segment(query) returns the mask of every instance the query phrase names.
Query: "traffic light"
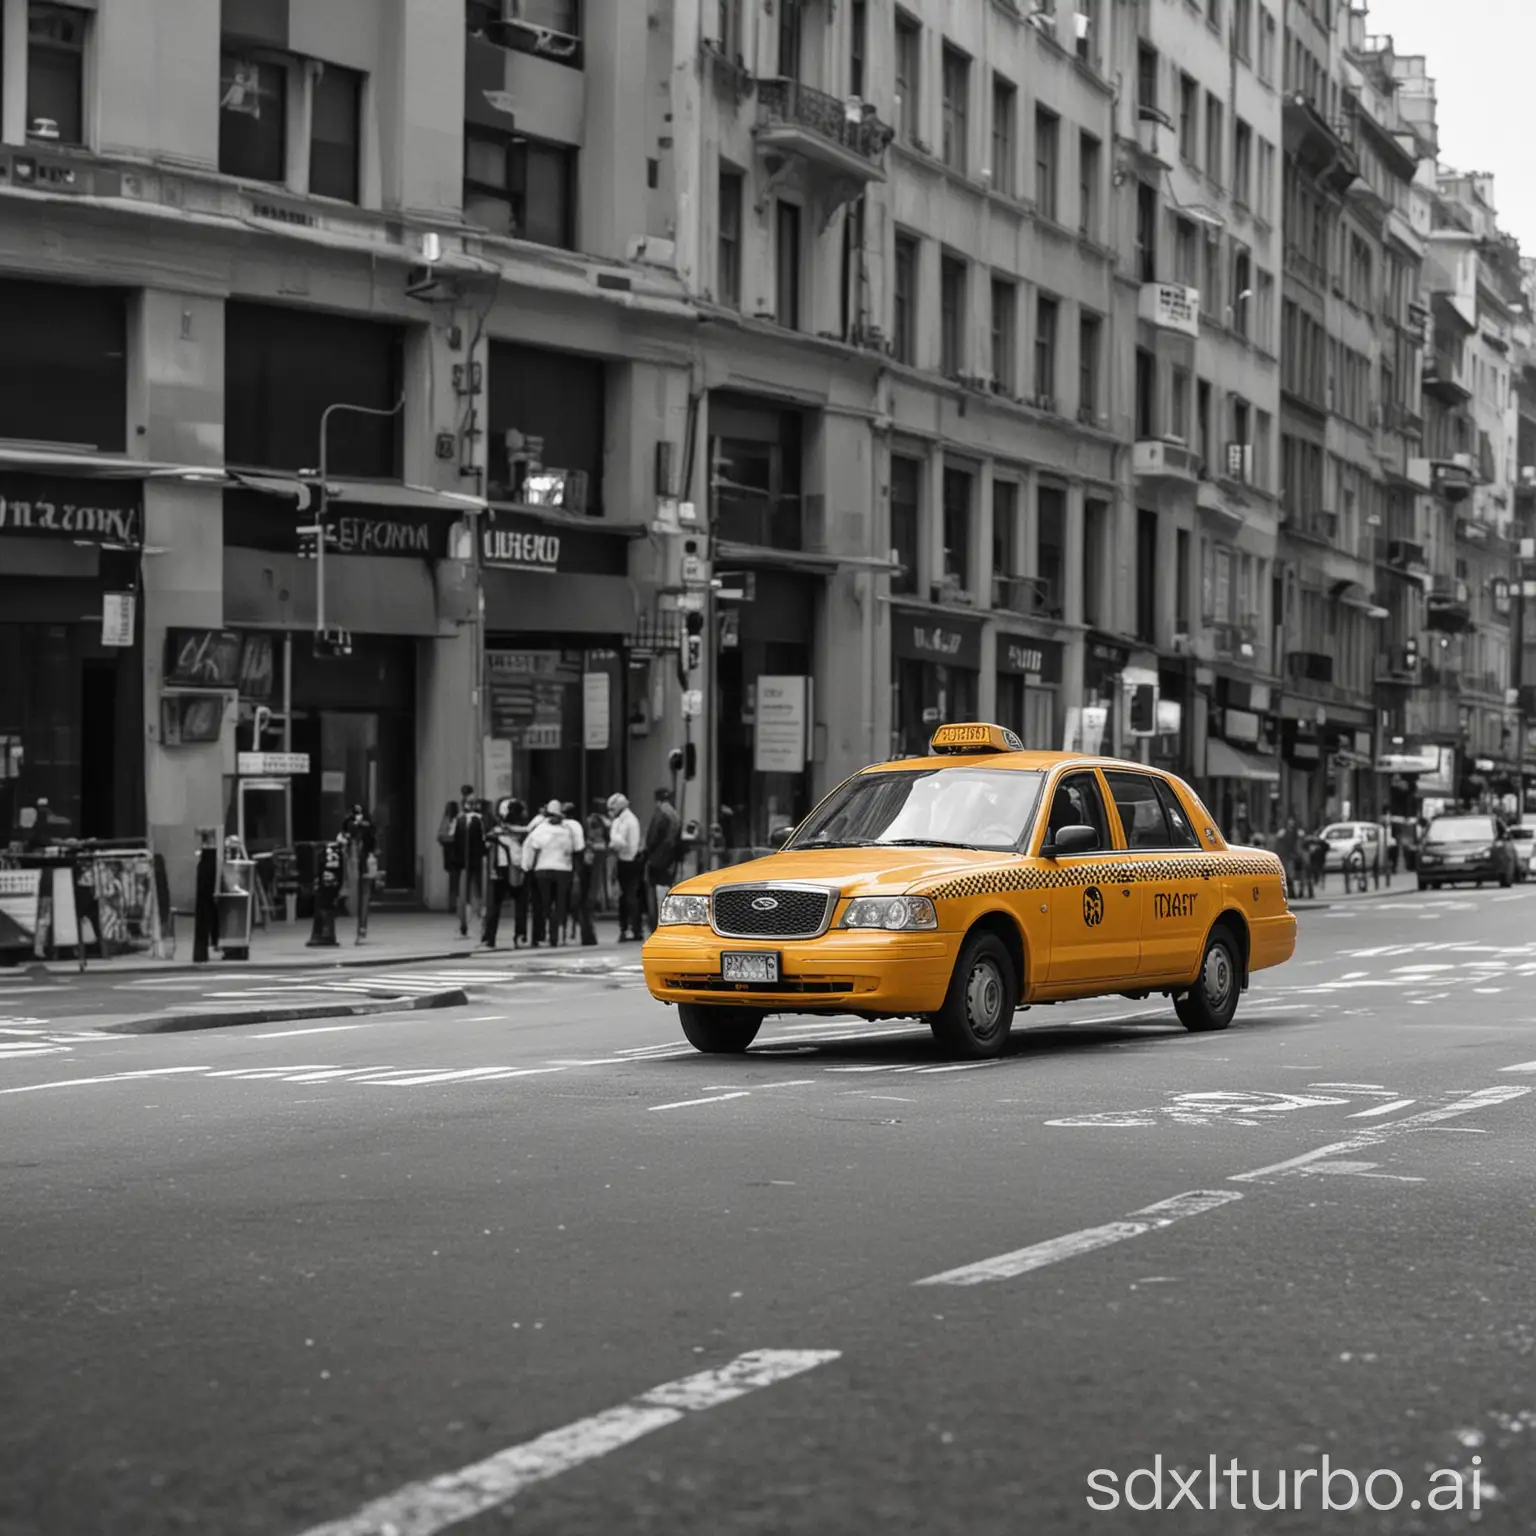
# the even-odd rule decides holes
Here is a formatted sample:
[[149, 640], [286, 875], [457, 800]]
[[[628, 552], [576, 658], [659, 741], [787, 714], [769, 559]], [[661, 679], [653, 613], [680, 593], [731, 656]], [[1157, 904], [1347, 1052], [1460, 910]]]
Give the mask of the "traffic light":
[[685, 760], [684, 748], [677, 747], [670, 750], [668, 756], [668, 764], [670, 772], [674, 775], [682, 771]]
[[299, 526], [296, 531], [298, 536], [298, 554], [301, 559], [317, 559], [321, 527], [317, 524]]
[[685, 617], [686, 641], [686, 669], [691, 672], [698, 669], [702, 660], [702, 633], [704, 617], [701, 611], [689, 611]]
[[1130, 707], [1130, 729], [1133, 735], [1150, 736], [1156, 733], [1158, 690], [1155, 685], [1143, 684], [1135, 687], [1132, 693]]

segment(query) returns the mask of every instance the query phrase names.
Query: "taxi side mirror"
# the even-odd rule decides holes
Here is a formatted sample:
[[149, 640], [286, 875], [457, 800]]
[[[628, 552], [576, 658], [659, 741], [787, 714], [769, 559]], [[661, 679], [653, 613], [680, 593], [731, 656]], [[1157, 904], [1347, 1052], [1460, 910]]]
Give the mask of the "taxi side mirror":
[[776, 851], [782, 849], [796, 829], [791, 826], [781, 826], [769, 833], [769, 846]]
[[1056, 858], [1093, 852], [1099, 848], [1099, 838], [1096, 828], [1086, 825], [1070, 825], [1060, 829], [1053, 838], [1048, 840], [1042, 851], [1045, 857]]

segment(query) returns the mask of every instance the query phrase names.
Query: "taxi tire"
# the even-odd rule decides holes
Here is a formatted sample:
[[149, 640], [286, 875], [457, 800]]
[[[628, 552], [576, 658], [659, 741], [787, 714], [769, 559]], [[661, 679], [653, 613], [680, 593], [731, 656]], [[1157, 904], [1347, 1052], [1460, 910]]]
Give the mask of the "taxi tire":
[[[929, 1019], [934, 1037], [946, 1055], [967, 1059], [986, 1059], [1002, 1055], [1008, 1042], [1017, 1000], [1018, 984], [1008, 951], [1000, 939], [991, 932], [983, 931], [972, 934], [962, 945], [942, 1008]], [[979, 1032], [973, 1014], [973, 976], [988, 965], [995, 972], [990, 984], [998, 989], [991, 1029]], [[985, 989], [986, 978], [978, 978]]]
[[[1240, 948], [1235, 934], [1227, 923], [1219, 923], [1209, 936], [1195, 984], [1185, 993], [1175, 999], [1176, 1015], [1187, 1031], [1194, 1033], [1219, 1031], [1228, 1027], [1235, 1013], [1242, 988], [1241, 979]], [[1225, 990], [1219, 1002], [1213, 1002], [1207, 986], [1213, 954], [1218, 948], [1225, 954], [1225, 965], [1217, 968], [1226, 979]]]
[[678, 1003], [679, 1022], [687, 1040], [697, 1051], [707, 1054], [741, 1054], [746, 1052], [759, 1031], [766, 1016], [764, 1011], [728, 1006]]

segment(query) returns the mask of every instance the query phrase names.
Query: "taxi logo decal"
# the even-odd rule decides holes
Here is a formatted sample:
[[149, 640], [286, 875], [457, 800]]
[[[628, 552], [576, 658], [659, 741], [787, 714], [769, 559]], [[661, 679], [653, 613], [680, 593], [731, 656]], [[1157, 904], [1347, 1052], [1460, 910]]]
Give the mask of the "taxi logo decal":
[[1123, 852], [1100, 862], [1053, 864], [1046, 860], [1030, 861], [1035, 867], [1014, 867], [981, 871], [947, 880], [931, 888], [928, 893], [940, 899], [1104, 884], [1158, 883], [1163, 885], [1205, 877], [1263, 876], [1280, 877], [1281, 867], [1278, 856], [1262, 854], [1235, 855], [1196, 853], [1137, 859]]
[[1098, 926], [1102, 921], [1104, 914], [1103, 894], [1097, 886], [1090, 886], [1085, 889], [1083, 896], [1083, 915], [1085, 924], [1091, 928]]
[[1159, 919], [1188, 917], [1193, 914], [1196, 904], [1195, 894], [1172, 894], [1159, 892], [1153, 894], [1154, 916]]
[[777, 909], [780, 903], [776, 898], [769, 896], [760, 896], [753, 899], [751, 906], [754, 911], [766, 913]]

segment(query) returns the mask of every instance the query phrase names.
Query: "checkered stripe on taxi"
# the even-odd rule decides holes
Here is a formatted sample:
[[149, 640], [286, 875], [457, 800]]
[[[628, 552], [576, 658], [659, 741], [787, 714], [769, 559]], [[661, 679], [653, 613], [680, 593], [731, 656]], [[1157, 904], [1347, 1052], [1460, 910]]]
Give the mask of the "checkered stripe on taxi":
[[1114, 859], [1065, 867], [1017, 867], [979, 872], [948, 880], [933, 888], [930, 894], [939, 900], [1031, 890], [1104, 884], [1151, 883], [1163, 884], [1209, 876], [1280, 876], [1282, 867], [1277, 857], [1244, 855], [1176, 856], [1148, 859], [1127, 851]]

